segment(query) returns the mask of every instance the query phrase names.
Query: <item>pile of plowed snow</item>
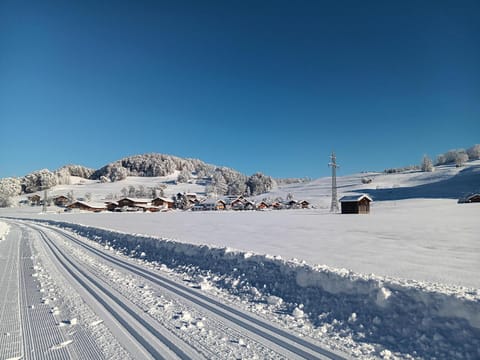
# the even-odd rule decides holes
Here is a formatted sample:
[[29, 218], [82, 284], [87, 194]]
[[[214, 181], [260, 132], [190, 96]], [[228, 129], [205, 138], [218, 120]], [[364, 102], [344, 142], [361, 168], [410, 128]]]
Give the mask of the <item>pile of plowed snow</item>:
[[288, 261], [281, 258], [221, 248], [188, 244], [152, 237], [138, 236], [74, 224], [48, 221], [51, 225], [63, 227], [132, 257], [137, 257], [189, 275], [192, 279], [201, 279], [200, 289], [208, 291], [211, 286], [243, 299], [266, 305], [274, 314], [284, 314], [290, 327], [308, 336], [324, 339], [334, 338], [345, 343], [353, 343], [351, 351], [355, 355], [409, 358], [478, 359], [480, 355], [480, 293], [477, 289], [359, 274], [343, 269], [337, 269], [325, 266], [312, 266], [300, 261]]
[[9, 225], [4, 222], [0, 222], [0, 241], [5, 239], [5, 238], [9, 231], [10, 230]]

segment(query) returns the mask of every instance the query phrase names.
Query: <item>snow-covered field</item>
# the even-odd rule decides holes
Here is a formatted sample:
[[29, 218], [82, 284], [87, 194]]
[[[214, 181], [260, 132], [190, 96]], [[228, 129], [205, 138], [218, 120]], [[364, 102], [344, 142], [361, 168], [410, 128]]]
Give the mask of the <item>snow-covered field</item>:
[[455, 200], [421, 199], [374, 203], [371, 214], [367, 216], [331, 214], [324, 209], [293, 210], [260, 212], [256, 211], [240, 212], [184, 212], [150, 213], [116, 213], [38, 214], [24, 213], [20, 216], [42, 219], [49, 219], [132, 233], [161, 237], [192, 244], [226, 247], [263, 254], [278, 255], [286, 259], [294, 258], [306, 261], [310, 264], [324, 264], [334, 267], [351, 269], [355, 272], [389, 276], [480, 288], [480, 279], [477, 274], [480, 269], [480, 254], [479, 229], [480, 204], [457, 204]]
[[[445, 166], [432, 173], [413, 172], [398, 174], [368, 173], [342, 177], [338, 180], [340, 195], [356, 192], [367, 193], [374, 198], [371, 215], [342, 215], [329, 213], [329, 178], [319, 179], [306, 184], [295, 184], [277, 189], [266, 195], [273, 198], [291, 193], [297, 198], [309, 200], [317, 208], [305, 210], [225, 212], [107, 213], [64, 213], [52, 208], [45, 214], [39, 213], [39, 208], [26, 207], [0, 210], [0, 216], [37, 220], [77, 233], [76, 238], [93, 240], [112, 251], [117, 251], [138, 259], [144, 266], [165, 271], [202, 292], [263, 318], [295, 334], [314, 339], [330, 349], [339, 349], [340, 354], [362, 358], [457, 358], [474, 359], [480, 357], [480, 242], [480, 204], [458, 204], [456, 199], [465, 192], [480, 189], [480, 161], [463, 168]], [[97, 201], [130, 183], [148, 184], [146, 178], [135, 178], [114, 184], [79, 184], [53, 190], [59, 194], [73, 188], [92, 193]], [[183, 184], [183, 191], [202, 191], [194, 184]], [[368, 185], [361, 182], [364, 176], [373, 179]], [[256, 351], [240, 353], [249, 358]], [[206, 323], [208, 318], [192, 321]], [[172, 194], [179, 188], [169, 188]], [[130, 298], [128, 288], [123, 293]], [[225, 351], [235, 351], [226, 346]]]

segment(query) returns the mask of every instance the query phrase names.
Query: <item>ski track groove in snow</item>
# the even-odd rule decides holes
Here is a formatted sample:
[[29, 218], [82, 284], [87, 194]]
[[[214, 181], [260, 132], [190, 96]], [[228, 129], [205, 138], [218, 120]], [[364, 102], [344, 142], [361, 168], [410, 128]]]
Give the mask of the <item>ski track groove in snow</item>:
[[275, 349], [282, 349], [287, 358], [296, 357], [312, 359], [323, 359], [327, 358], [336, 359], [341, 359], [345, 358], [304, 339], [296, 337], [296, 336], [270, 324], [259, 318], [250, 315], [229, 306], [221, 303], [194, 290], [151, 271], [116, 257], [104, 253], [93, 247], [82, 242], [74, 237], [63, 231], [48, 228], [107, 261], [148, 280], [169, 291], [178, 295], [209, 312], [213, 313], [227, 321], [243, 329], [243, 331], [249, 333], [251, 338], [256, 339], [262, 338], [265, 346]]
[[152, 357], [156, 359], [171, 359], [176, 358], [185, 359], [189, 359], [194, 357], [196, 353], [191, 351], [185, 351], [186, 346], [181, 347], [173, 341], [165, 336], [159, 329], [141, 317], [138, 313], [131, 309], [131, 304], [125, 299], [121, 299], [119, 294], [116, 295], [99, 281], [89, 275], [69, 258], [43, 231], [37, 229], [41, 234], [43, 239], [62, 265], [76, 280], [82, 287], [86, 290], [104, 307], [109, 311], [130, 335], [134, 337], [139, 344], [149, 353], [149, 355], [143, 354], [147, 358]]
[[49, 307], [42, 303], [41, 294], [37, 280], [35, 277], [32, 255], [29, 239], [26, 232], [22, 232], [20, 240], [20, 286], [21, 302], [20, 300], [22, 318], [24, 354], [24, 359], [76, 359], [77, 357], [69, 351], [69, 347], [65, 346], [59, 348], [55, 348], [56, 345], [66, 342], [67, 340], [51, 314]]
[[1, 305], [0, 320], [0, 359], [20, 358], [22, 354], [22, 336], [20, 324], [20, 305], [18, 279], [19, 263], [19, 246], [11, 238], [6, 241], [2, 241], [0, 244], [0, 271], [1, 276], [0, 281], [0, 289], [3, 289]]
[[104, 325], [100, 325], [96, 314], [89, 308], [80, 295], [71, 285], [62, 268], [53, 261], [53, 256], [46, 247], [38, 233], [30, 231], [34, 240], [33, 245], [37, 251], [35, 258], [37, 272], [42, 287], [40, 291], [43, 293], [42, 302], [50, 305], [50, 311], [63, 331], [67, 332], [68, 336], [73, 342], [54, 345], [51, 349], [57, 349], [67, 344], [78, 358], [97, 359], [128, 360], [129, 356]]
[[[118, 266], [112, 267], [106, 265], [104, 260], [97, 256], [93, 257], [85, 253], [85, 249], [73, 245], [72, 241], [64, 239], [63, 244], [65, 249], [70, 248], [69, 256], [78, 260], [93, 274], [97, 277], [102, 278], [104, 282], [114, 283], [117, 289], [145, 312], [162, 323], [168, 329], [177, 336], [192, 344], [201, 353], [208, 359], [217, 359], [222, 360], [230, 356], [221, 350], [222, 339], [228, 339], [243, 351], [247, 351], [246, 357], [277, 359], [286, 358], [277, 352], [264, 346], [258, 340], [243, 331], [241, 327], [233, 323], [225, 325], [225, 319], [213, 313], [206, 312], [194, 304], [173, 293], [167, 291], [154, 283], [150, 283], [145, 287], [145, 280], [137, 275], [133, 276]], [[205, 345], [205, 335], [190, 331], [198, 322], [202, 323], [201, 328], [205, 327], [209, 329], [209, 338]], [[216, 337], [221, 343], [216, 346], [212, 346], [212, 333], [215, 333]], [[186, 305], [189, 320], [182, 322], [183, 311], [178, 310], [184, 310]], [[228, 349], [229, 354], [235, 358], [235, 351], [240, 349]], [[163, 294], [159, 297], [154, 297], [153, 292]], [[296, 354], [291, 354], [290, 358], [294, 358]], [[161, 311], [156, 307], [160, 304]], [[247, 338], [250, 342], [244, 342]], [[195, 319], [198, 321], [190, 321]]]

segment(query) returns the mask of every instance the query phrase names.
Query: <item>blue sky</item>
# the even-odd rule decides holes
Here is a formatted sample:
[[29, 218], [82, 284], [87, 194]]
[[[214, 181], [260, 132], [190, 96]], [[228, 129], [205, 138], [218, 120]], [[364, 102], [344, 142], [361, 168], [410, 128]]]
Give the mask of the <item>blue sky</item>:
[[41, 1], [1, 0], [0, 8], [0, 177], [19, 176], [44, 168], [55, 169], [65, 164], [74, 163], [96, 168], [129, 155], [156, 152], [201, 159], [210, 163], [232, 167], [249, 175], [258, 171], [277, 177], [328, 176], [329, 153], [335, 149], [343, 174], [419, 163], [423, 154], [434, 156], [453, 148], [467, 147], [480, 142], [480, 1], [227, 1], [100, 1]]

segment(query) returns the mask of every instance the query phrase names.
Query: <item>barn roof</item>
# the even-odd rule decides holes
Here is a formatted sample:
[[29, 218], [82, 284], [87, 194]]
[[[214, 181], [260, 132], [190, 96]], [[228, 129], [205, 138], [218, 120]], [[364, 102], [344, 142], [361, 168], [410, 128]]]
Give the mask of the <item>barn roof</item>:
[[143, 198], [139, 198], [125, 197], [119, 200], [119, 201], [123, 200], [127, 200], [131, 201], [135, 203], [147, 203], [151, 202], [151, 199]]
[[172, 203], [173, 203], [175, 202], [171, 199], [163, 197], [157, 197], [153, 200], [151, 201], [161, 200], [165, 202]]
[[373, 201], [372, 200], [368, 195], [362, 194], [359, 194], [355, 195], [344, 196], [338, 201], [343, 202], [358, 202], [365, 198], [369, 200], [369, 201]]
[[60, 198], [64, 199], [67, 199], [68, 201], [68, 197], [67, 197], [63, 195], [57, 195], [59, 196], [55, 196], [54, 199], [62, 199]]
[[105, 204], [99, 203], [92, 203], [81, 201], [76, 201], [71, 204], [67, 206], [70, 207], [76, 204], [79, 204], [89, 208], [96, 209], [105, 209]]

